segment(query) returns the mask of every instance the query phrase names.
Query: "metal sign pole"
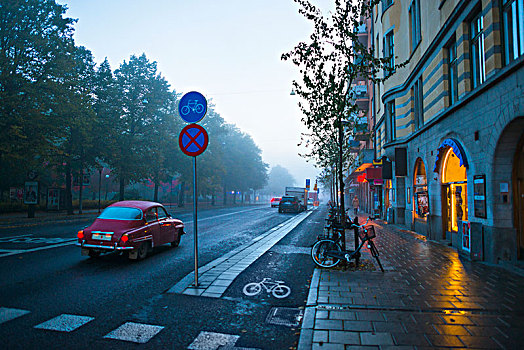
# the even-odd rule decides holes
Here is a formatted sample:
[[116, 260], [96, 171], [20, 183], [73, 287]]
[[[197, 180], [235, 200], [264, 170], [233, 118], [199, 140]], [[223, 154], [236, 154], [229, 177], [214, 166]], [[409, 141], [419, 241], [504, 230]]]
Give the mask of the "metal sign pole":
[[195, 277], [194, 286], [198, 288], [198, 249], [197, 226], [197, 173], [196, 156], [193, 157], [194, 161], [193, 166], [194, 170], [193, 185], [193, 208], [194, 240], [194, 255], [195, 273]]

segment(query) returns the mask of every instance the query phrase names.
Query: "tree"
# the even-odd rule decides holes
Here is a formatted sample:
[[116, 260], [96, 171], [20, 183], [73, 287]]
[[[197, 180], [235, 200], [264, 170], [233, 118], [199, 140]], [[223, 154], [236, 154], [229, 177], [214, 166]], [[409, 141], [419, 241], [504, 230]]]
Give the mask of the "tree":
[[[361, 1], [343, 0], [335, 0], [335, 8], [326, 16], [315, 6], [307, 0], [293, 0], [301, 6], [299, 12], [307, 19], [313, 23], [314, 27], [310, 42], [301, 42], [291, 51], [282, 55], [282, 60], [290, 60], [298, 67], [302, 75], [301, 82], [293, 81], [294, 90], [303, 101], [298, 104], [303, 114], [302, 120], [308, 129], [306, 145], [311, 152], [305, 156], [315, 159], [318, 165], [325, 167], [337, 164], [341, 208], [345, 208], [343, 168], [348, 161], [347, 144], [348, 136], [353, 134], [359, 109], [352, 97], [353, 83], [359, 75], [374, 82], [383, 81], [392, 74], [395, 69], [403, 65], [391, 65], [390, 57], [375, 58], [373, 51], [359, 41], [354, 29], [363, 24], [365, 19], [371, 16], [373, 7], [381, 2], [379, 0]], [[343, 220], [345, 220], [345, 211], [341, 210]], [[383, 77], [379, 77], [380, 72], [384, 72]]]
[[171, 100], [168, 83], [157, 71], [157, 62], [150, 62], [144, 54], [138, 57], [133, 55], [128, 62], [124, 61], [115, 73], [118, 88], [122, 103], [122, 110], [116, 126], [117, 141], [117, 151], [109, 161], [119, 178], [120, 184], [120, 200], [124, 200], [124, 190], [126, 184], [146, 179], [151, 175], [150, 167], [154, 159], [155, 146], [151, 144], [150, 136], [157, 132], [155, 125], [168, 108]]
[[72, 37], [75, 20], [63, 17], [67, 7], [58, 4], [53, 0], [12, 0], [0, 2], [0, 183], [0, 187], [20, 184], [20, 179], [24, 179], [28, 170], [39, 170], [46, 156], [54, 152], [56, 146], [54, 142], [60, 134], [60, 124], [55, 122], [54, 106], [57, 97], [63, 93], [61, 82], [65, 74], [73, 64], [71, 57], [75, 49]]
[[294, 178], [287, 169], [279, 165], [274, 165], [270, 170], [268, 176], [268, 182], [266, 186], [263, 190], [263, 192], [269, 195], [274, 196], [281, 196], [284, 192], [285, 186], [293, 186], [296, 184], [296, 180]]

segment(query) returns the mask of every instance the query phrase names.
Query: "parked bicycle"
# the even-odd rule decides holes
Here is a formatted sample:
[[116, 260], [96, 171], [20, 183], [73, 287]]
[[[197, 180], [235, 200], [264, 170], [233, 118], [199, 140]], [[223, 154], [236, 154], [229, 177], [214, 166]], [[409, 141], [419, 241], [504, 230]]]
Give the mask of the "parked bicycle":
[[376, 237], [375, 231], [373, 225], [367, 225], [371, 217], [369, 217], [363, 225], [358, 225], [353, 222], [349, 228], [357, 228], [361, 231], [359, 233], [360, 243], [355, 250], [346, 250], [342, 249], [341, 241], [342, 235], [338, 234], [332, 239], [327, 238], [317, 241], [313, 246], [311, 250], [311, 256], [314, 262], [320, 267], [331, 268], [337, 265], [342, 260], [349, 262], [361, 256], [360, 251], [364, 244], [366, 244], [372, 255], [376, 260], [383, 273], [384, 270], [379, 258], [379, 253], [372, 239]]
[[273, 281], [269, 278], [265, 278], [260, 282], [254, 282], [246, 284], [243, 289], [243, 293], [248, 296], [253, 296], [259, 294], [262, 290], [263, 287], [267, 293], [271, 293], [276, 298], [284, 298], [288, 296], [291, 292], [290, 287], [286, 286], [283, 281]]

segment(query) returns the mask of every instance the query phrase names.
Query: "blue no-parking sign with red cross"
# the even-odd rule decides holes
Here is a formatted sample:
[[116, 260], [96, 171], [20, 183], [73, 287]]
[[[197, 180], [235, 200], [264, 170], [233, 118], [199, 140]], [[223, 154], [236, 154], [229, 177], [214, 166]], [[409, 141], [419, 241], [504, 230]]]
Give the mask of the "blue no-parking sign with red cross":
[[209, 140], [208, 135], [205, 129], [201, 126], [197, 124], [190, 124], [183, 128], [179, 136], [179, 144], [180, 148], [184, 154], [195, 157], [201, 154], [206, 150]]

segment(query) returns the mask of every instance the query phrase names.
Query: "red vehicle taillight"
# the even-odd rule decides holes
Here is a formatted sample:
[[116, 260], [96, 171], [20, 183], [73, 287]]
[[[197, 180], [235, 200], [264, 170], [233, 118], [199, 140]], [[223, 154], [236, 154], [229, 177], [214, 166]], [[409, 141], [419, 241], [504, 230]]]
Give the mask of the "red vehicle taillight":
[[128, 241], [129, 237], [127, 235], [123, 235], [121, 238], [122, 242], [126, 243]]
[[83, 230], [79, 230], [81, 231], [78, 231], [77, 235], [78, 239], [83, 239], [84, 237], [84, 235]]

